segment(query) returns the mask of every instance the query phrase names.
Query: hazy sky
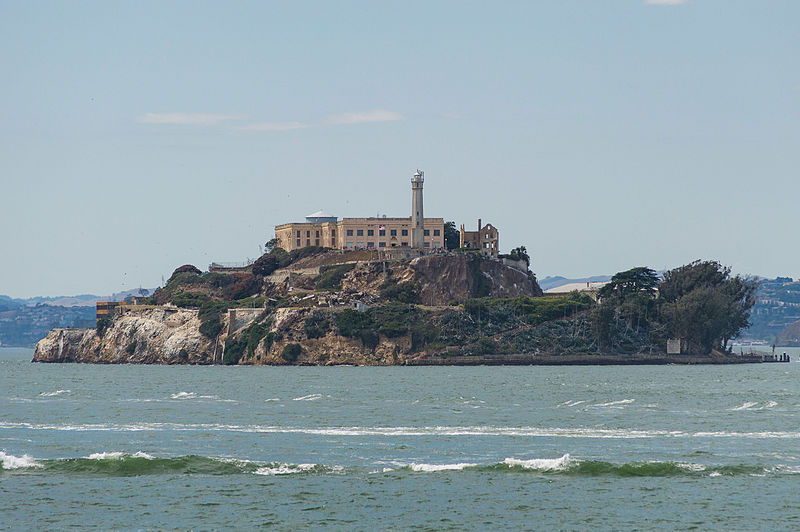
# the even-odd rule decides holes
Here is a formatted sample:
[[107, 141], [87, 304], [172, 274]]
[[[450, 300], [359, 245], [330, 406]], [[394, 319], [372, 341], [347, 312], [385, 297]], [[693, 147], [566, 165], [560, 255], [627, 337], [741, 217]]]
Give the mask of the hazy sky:
[[426, 1], [38, 2], [0, 0], [0, 254], [0, 293], [17, 297], [86, 293], [104, 294], [140, 286], [155, 287], [179, 265], [254, 259], [275, 226], [323, 209], [338, 216], [410, 216], [410, 179], [416, 167], [425, 171], [425, 213], [475, 227], [478, 217], [500, 228], [501, 252], [525, 244], [537, 276], [609, 274], [638, 265], [669, 269], [697, 258], [717, 259], [740, 273], [800, 276], [800, 248], [797, 244], [800, 153], [800, 1], [713, 0], [500, 2]]

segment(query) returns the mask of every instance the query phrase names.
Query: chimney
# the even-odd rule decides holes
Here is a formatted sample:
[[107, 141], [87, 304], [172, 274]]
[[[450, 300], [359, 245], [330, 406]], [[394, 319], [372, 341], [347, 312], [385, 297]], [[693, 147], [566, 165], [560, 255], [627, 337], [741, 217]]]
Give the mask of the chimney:
[[479, 233], [482, 227], [481, 220], [482, 219], [478, 219], [478, 231]]

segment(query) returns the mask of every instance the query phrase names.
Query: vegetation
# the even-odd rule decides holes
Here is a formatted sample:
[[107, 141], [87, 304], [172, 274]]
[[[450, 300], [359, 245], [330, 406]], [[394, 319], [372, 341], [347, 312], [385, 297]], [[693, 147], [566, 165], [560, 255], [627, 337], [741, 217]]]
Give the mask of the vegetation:
[[341, 282], [345, 275], [355, 267], [355, 264], [339, 264], [341, 265], [323, 266], [320, 269], [320, 276], [317, 280], [316, 284], [316, 288], [322, 290], [337, 290], [341, 289]]
[[380, 295], [385, 300], [411, 304], [418, 302], [420, 289], [418, 284], [410, 281], [398, 283], [392, 280], [388, 280], [381, 286]]
[[266, 350], [269, 350], [274, 340], [274, 334], [269, 331], [269, 323], [252, 323], [244, 332], [239, 334], [235, 339], [229, 340], [226, 344], [223, 356], [223, 364], [230, 365], [236, 364], [243, 358], [251, 358], [254, 354], [256, 349], [261, 341], [264, 340]]
[[296, 343], [288, 343], [284, 348], [281, 355], [284, 360], [288, 362], [295, 362], [299, 356], [302, 351], [302, 349], [300, 345]]
[[316, 311], [305, 320], [304, 327], [307, 338], [322, 338], [330, 328], [330, 323], [324, 313]]
[[444, 235], [445, 247], [449, 250], [454, 250], [459, 248], [460, 242], [460, 233], [456, 226], [455, 221], [449, 221], [444, 224]]

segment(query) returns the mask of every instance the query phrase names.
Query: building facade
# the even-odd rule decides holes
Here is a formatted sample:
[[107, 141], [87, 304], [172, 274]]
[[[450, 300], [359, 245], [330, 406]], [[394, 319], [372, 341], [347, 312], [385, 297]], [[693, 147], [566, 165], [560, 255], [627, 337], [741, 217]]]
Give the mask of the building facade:
[[460, 227], [460, 243], [458, 247], [478, 249], [484, 254], [492, 257], [497, 258], [499, 253], [499, 231], [491, 224], [482, 225], [481, 220], [478, 219], [478, 231], [466, 231], [463, 223]]
[[341, 219], [322, 211], [308, 215], [305, 222], [281, 224], [275, 227], [275, 236], [283, 249], [290, 251], [309, 246], [320, 246], [346, 250], [406, 247], [432, 251], [444, 249], [444, 218], [424, 218], [423, 203], [423, 191], [424, 173], [418, 170], [412, 178], [412, 212], [410, 217], [392, 218], [385, 217], [347, 218]]

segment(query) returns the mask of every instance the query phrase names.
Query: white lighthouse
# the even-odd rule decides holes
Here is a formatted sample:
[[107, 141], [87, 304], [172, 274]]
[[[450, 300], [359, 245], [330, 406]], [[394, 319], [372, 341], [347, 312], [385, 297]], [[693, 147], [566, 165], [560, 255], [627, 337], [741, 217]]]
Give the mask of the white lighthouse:
[[420, 249], [424, 248], [424, 224], [423, 201], [423, 192], [424, 172], [417, 169], [411, 180], [412, 188], [412, 214], [411, 218], [412, 234], [412, 247]]

